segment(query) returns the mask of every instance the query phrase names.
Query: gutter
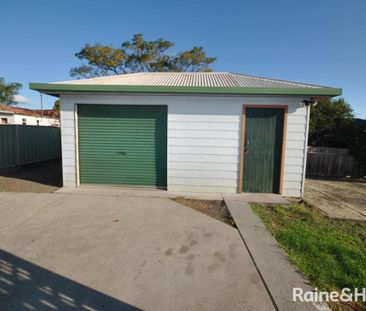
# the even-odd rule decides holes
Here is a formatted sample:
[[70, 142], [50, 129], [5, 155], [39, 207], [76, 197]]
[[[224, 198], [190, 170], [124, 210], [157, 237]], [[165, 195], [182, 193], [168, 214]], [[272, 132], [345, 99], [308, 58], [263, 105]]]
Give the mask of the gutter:
[[101, 85], [79, 84], [67, 84], [45, 83], [30, 83], [29, 85], [30, 89], [51, 95], [58, 96], [62, 93], [69, 92], [95, 92], [118, 93], [145, 93], [152, 94], [156, 93], [181, 94], [210, 94], [241, 95], [288, 95], [311, 96], [326, 96], [330, 97], [337, 96], [342, 94], [342, 88], [320, 87], [316, 88], [311, 87], [299, 88], [269, 88], [247, 87], [191, 87], [179, 86], [175, 87], [169, 86], [152, 86], [130, 85]]

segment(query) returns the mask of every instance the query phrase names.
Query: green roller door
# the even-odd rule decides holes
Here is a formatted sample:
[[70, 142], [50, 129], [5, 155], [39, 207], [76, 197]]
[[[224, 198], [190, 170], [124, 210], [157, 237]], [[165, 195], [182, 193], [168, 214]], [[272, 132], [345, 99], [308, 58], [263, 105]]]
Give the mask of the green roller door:
[[245, 115], [244, 161], [243, 166], [243, 192], [275, 193], [279, 193], [280, 189], [280, 176], [283, 138], [284, 110], [280, 108], [247, 108]]
[[104, 184], [166, 188], [167, 182], [167, 106], [115, 105], [94, 105], [78, 104], [79, 163], [80, 184]]

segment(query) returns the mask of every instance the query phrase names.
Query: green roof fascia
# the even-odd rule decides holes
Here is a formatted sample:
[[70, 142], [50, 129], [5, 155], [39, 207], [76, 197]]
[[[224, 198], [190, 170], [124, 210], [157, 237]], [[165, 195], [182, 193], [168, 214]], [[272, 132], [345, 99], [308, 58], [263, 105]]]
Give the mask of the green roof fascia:
[[342, 94], [342, 89], [340, 88], [321, 87], [317, 88], [271, 88], [245, 87], [186, 87], [178, 86], [174, 87], [170, 86], [146, 86], [124, 85], [97, 85], [75, 84], [31, 83], [29, 85], [30, 89], [54, 95], [58, 95], [64, 92], [106, 92], [139, 93], [159, 93], [182, 94], [237, 94], [260, 95], [297, 95], [320, 96], [337, 96]]

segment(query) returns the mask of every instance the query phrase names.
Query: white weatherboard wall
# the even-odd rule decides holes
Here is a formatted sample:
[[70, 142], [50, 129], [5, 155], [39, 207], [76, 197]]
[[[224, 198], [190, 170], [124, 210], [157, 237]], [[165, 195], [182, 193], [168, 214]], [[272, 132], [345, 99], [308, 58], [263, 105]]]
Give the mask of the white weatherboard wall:
[[286, 148], [283, 191], [282, 195], [299, 197], [301, 193], [305, 150], [306, 108], [300, 107], [301, 98], [257, 97], [229, 96], [202, 96], [142, 95], [131, 95], [89, 94], [61, 95], [61, 125], [63, 156], [63, 176], [64, 186], [76, 187], [77, 183], [77, 158], [76, 145], [77, 130], [75, 126], [77, 119], [75, 108], [76, 104], [90, 104], [153, 105], [168, 105], [168, 191], [224, 192], [233, 193], [238, 191], [239, 178], [242, 114], [243, 105], [247, 104], [270, 105], [288, 105], [288, 123], [286, 137]]

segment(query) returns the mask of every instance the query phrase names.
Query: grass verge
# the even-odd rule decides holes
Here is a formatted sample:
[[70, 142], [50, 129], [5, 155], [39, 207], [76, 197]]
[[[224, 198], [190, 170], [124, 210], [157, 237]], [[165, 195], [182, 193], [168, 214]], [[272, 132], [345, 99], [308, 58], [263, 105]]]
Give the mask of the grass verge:
[[[352, 289], [356, 287], [360, 289], [366, 287], [366, 225], [343, 220], [332, 220], [304, 204], [294, 204], [290, 208], [278, 207], [265, 207], [253, 204], [253, 209], [287, 253], [290, 259], [312, 282], [316, 286], [321, 290], [331, 291], [335, 290], [339, 291], [343, 288], [347, 287]], [[337, 310], [366, 310], [366, 303], [353, 303], [345, 305], [338, 304], [331, 307]]]

